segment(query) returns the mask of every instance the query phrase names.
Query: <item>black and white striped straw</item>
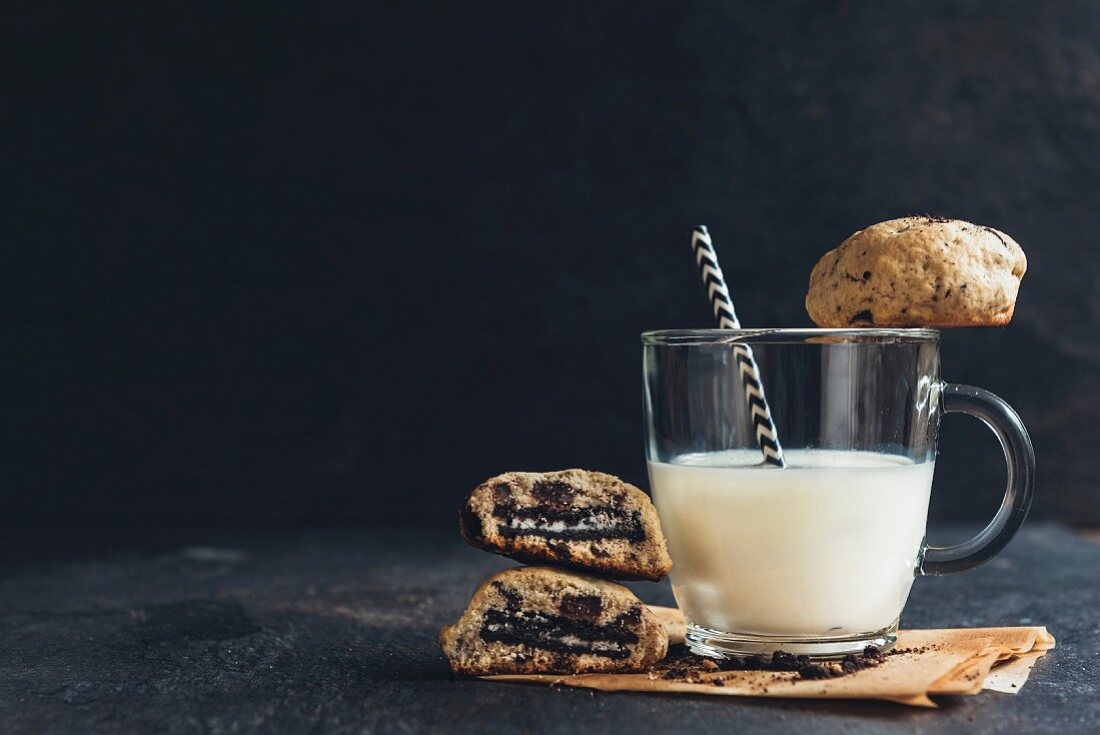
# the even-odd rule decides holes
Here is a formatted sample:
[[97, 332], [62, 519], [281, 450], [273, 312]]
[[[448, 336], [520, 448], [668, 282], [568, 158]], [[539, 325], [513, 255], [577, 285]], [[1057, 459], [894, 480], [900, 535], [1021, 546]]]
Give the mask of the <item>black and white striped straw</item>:
[[[757, 442], [763, 454], [765, 463], [779, 467], [787, 466], [765, 395], [758, 367], [755, 362], [752, 350], [748, 345], [735, 344], [733, 349], [752, 416]], [[719, 328], [726, 329], [740, 329], [741, 327], [706, 226], [700, 224], [692, 230], [692, 246]]]

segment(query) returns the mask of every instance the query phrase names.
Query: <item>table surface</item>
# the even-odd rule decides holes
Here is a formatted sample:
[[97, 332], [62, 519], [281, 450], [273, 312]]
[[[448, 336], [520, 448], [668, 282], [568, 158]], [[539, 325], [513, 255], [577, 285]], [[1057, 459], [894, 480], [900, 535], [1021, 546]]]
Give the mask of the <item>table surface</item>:
[[[1032, 524], [996, 560], [968, 574], [918, 580], [903, 619], [903, 627], [949, 627], [1045, 624], [1057, 635], [1058, 647], [1039, 662], [1023, 692], [942, 699], [939, 711], [875, 702], [803, 701], [605, 693], [453, 679], [435, 641], [439, 625], [456, 619], [478, 581], [511, 562], [465, 547], [452, 531], [300, 531], [6, 532], [0, 546], [0, 733], [189, 732], [477, 732], [697, 733], [714, 731], [893, 732], [1100, 732], [1100, 650], [1100, 548], [1057, 526]], [[668, 584], [632, 584], [646, 602], [671, 604]], [[960, 529], [944, 528], [930, 534], [934, 541], [959, 534]]]

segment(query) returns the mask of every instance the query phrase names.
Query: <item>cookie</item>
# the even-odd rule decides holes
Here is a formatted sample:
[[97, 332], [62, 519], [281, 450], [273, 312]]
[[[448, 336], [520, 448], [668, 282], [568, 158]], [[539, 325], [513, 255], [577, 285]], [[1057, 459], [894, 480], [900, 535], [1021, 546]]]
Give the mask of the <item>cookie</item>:
[[806, 311], [819, 327], [931, 327], [1002, 326], [1011, 320], [1020, 283], [1028, 265], [1022, 249], [1010, 236], [992, 228], [940, 217], [916, 216], [881, 222], [854, 234], [819, 260], [812, 272], [806, 300]]
[[490, 479], [473, 490], [463, 503], [460, 513], [460, 528], [463, 538], [477, 547], [525, 562], [548, 562], [576, 567], [621, 579], [660, 580], [667, 574], [672, 564], [653, 504], [641, 490], [607, 474], [573, 469], [547, 473], [510, 472]]
[[614, 672], [643, 670], [664, 658], [669, 642], [664, 624], [625, 587], [609, 581], [547, 567], [524, 567], [509, 569], [492, 576], [480, 585], [457, 623], [442, 628], [439, 642], [455, 674], [480, 675], [512, 673], [549, 673]]

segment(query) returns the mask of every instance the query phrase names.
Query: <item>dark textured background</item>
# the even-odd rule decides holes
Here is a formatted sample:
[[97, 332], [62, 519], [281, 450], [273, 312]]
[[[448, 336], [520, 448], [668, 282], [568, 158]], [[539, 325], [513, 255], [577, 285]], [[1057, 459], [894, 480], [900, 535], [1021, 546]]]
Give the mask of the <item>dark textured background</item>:
[[[306, 6], [144, 3], [125, 11], [87, 4], [25, 3], [5, 11], [0, 149], [7, 183], [3, 236], [0, 516], [4, 522], [273, 524], [451, 522], [457, 497], [486, 476], [508, 469], [599, 468], [644, 484], [638, 333], [647, 328], [710, 325], [686, 239], [689, 225], [706, 221], [714, 234], [746, 325], [808, 325], [801, 303], [810, 267], [821, 253], [861, 226], [900, 214], [928, 211], [998, 226], [1022, 242], [1031, 262], [1012, 326], [944, 336], [945, 377], [988, 387], [1016, 405], [1033, 433], [1040, 464], [1039, 513], [1073, 521], [1100, 522], [1100, 451], [1100, 261], [1093, 250], [1100, 197], [1100, 5], [1085, 0], [1058, 2], [857, 2], [507, 3], [346, 3]], [[993, 437], [963, 418], [947, 420], [934, 513], [976, 519], [994, 507], [1003, 473]]]

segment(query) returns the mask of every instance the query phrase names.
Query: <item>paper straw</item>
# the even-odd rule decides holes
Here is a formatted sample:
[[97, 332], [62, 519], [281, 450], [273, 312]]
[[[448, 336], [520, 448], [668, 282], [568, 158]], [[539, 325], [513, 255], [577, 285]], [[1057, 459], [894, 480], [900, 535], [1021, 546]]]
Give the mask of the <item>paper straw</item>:
[[[759, 370], [750, 347], [743, 344], [735, 344], [733, 349], [752, 416], [757, 442], [763, 454], [765, 463], [779, 467], [785, 467], [785, 460], [768, 404], [764, 392]], [[692, 230], [692, 246], [719, 328], [724, 329], [740, 329], [741, 327], [706, 226], [700, 225]]]

